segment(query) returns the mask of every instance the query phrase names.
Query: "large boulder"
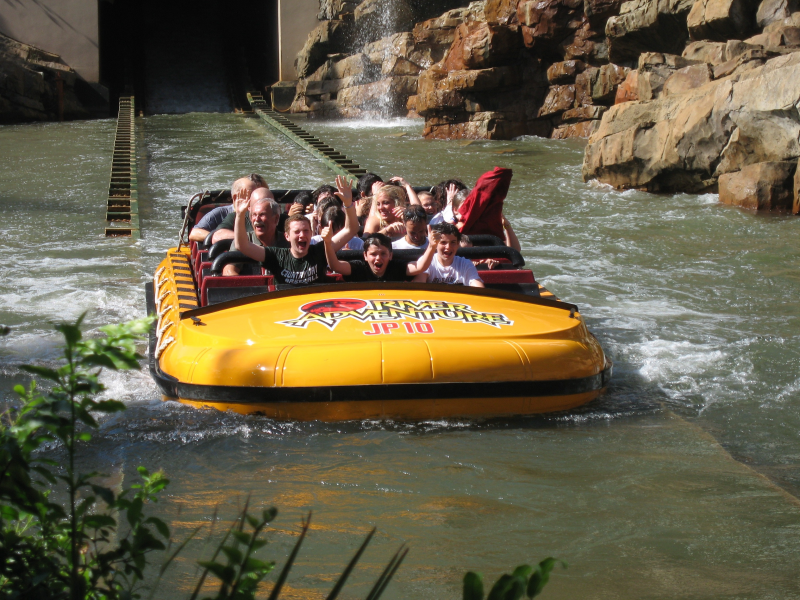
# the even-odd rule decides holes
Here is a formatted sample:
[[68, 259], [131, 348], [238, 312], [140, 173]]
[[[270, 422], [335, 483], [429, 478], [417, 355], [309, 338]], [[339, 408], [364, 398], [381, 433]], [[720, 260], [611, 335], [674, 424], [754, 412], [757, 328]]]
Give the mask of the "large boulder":
[[800, 9], [800, 2], [797, 0], [762, 0], [758, 6], [756, 13], [756, 21], [758, 25], [762, 29], [775, 22], [780, 22], [790, 17]]
[[630, 71], [624, 81], [618, 86], [614, 101], [614, 104], [618, 104], [626, 102], [635, 101], [639, 101], [638, 92], [638, 70], [635, 69]]
[[628, 61], [636, 60], [639, 54], [646, 51], [676, 54], [680, 53], [684, 47], [689, 36], [686, 18], [693, 6], [695, 0], [630, 0], [622, 4], [619, 15], [608, 19], [605, 31], [610, 43], [609, 56], [611, 61], [619, 64]]
[[638, 100], [651, 100], [659, 97], [666, 81], [671, 75], [679, 70], [696, 63], [696, 62], [676, 55], [650, 52], [640, 55], [638, 65]]
[[304, 78], [310, 76], [328, 59], [328, 55], [349, 51], [352, 45], [352, 28], [350, 23], [339, 20], [321, 22], [309, 35], [302, 49], [298, 54], [295, 60], [295, 69], [299, 78]]
[[794, 195], [794, 177], [798, 161], [765, 162], [749, 165], [736, 172], [724, 174], [719, 177], [719, 198], [722, 203], [757, 210], [768, 210], [791, 211], [793, 207]]
[[547, 69], [547, 77], [549, 82], [555, 84], [560, 84], [574, 82], [577, 75], [584, 71], [586, 66], [581, 60], [569, 60], [560, 62], [554, 63]]
[[713, 79], [713, 72], [711, 66], [706, 63], [694, 64], [678, 70], [667, 78], [663, 85], [662, 93], [666, 96], [680, 94], [693, 89], [698, 88], [712, 81]]
[[721, 64], [727, 60], [725, 52], [726, 48], [726, 44], [722, 42], [696, 41], [687, 45], [681, 56], [690, 60], [704, 62], [713, 65]]
[[431, 57], [433, 63], [439, 62], [444, 56], [454, 42], [457, 28], [462, 24], [486, 20], [481, 3], [474, 3], [468, 7], [453, 9], [437, 17], [416, 24], [412, 32], [414, 43], [418, 49], [426, 49]]
[[578, 59], [594, 66], [600, 66], [608, 62], [608, 42], [602, 30], [595, 30], [589, 20], [585, 16], [579, 21], [572, 24], [580, 26], [569, 34], [559, 45], [558, 50], [565, 60], [573, 60]]
[[681, 94], [663, 96], [650, 102], [631, 102], [615, 105], [604, 115], [599, 128], [590, 139], [585, 152], [582, 174], [585, 180], [596, 179], [620, 188], [696, 191], [713, 186], [721, 175], [739, 170], [750, 164], [790, 160], [800, 155], [800, 52], [769, 59], [763, 66], [704, 85]]
[[697, 0], [687, 16], [687, 24], [691, 40], [715, 40], [724, 41], [734, 37], [742, 37], [752, 29], [753, 7], [751, 0]]
[[463, 23], [457, 28], [453, 43], [444, 60], [444, 67], [448, 70], [479, 69], [495, 66], [509, 60], [515, 54], [520, 45], [519, 34], [515, 31], [506, 27], [491, 25], [485, 22], [474, 22], [469, 24]]
[[561, 41], [582, 25], [583, 0], [520, 0], [517, 9], [517, 17], [522, 29], [525, 46], [545, 53], [553, 51]]

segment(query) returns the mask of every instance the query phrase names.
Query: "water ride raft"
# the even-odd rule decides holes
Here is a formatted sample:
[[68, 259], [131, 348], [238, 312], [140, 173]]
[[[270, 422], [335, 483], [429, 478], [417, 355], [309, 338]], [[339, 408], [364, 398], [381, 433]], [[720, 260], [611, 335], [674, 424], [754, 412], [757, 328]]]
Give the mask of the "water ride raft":
[[[568, 410], [591, 401], [601, 393], [611, 376], [611, 366], [597, 340], [588, 330], [577, 306], [561, 301], [537, 283], [517, 252], [500, 244], [459, 250], [466, 258], [496, 257], [506, 262], [504, 270], [480, 271], [486, 289], [438, 284], [390, 283], [346, 283], [332, 274], [329, 284], [299, 287], [276, 286], [269, 274], [222, 277], [224, 264], [249, 260], [239, 253], [182, 245], [168, 251], [147, 288], [148, 312], [159, 317], [150, 337], [150, 370], [165, 397], [196, 406], [263, 415], [282, 420], [425, 419], [458, 417], [485, 418]], [[412, 259], [415, 251], [397, 251], [395, 257]], [[354, 260], [359, 253], [342, 252], [340, 258]]]

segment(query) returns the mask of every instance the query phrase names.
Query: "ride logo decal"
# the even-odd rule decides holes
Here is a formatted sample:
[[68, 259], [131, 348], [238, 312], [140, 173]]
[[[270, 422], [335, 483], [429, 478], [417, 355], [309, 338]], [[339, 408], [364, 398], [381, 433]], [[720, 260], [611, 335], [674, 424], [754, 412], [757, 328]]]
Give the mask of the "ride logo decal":
[[[352, 319], [364, 323], [374, 323], [372, 331], [363, 332], [368, 335], [383, 333], [387, 334], [400, 326], [389, 327], [387, 322], [413, 320], [426, 324], [436, 320], [467, 323], [480, 323], [499, 328], [504, 325], [512, 326], [513, 322], [504, 315], [497, 313], [485, 313], [474, 310], [467, 304], [444, 301], [421, 300], [417, 301], [395, 299], [381, 300], [339, 299], [326, 299], [303, 304], [299, 309], [301, 314], [297, 318], [276, 322], [285, 326], [306, 329], [310, 323], [318, 323], [332, 331], [341, 322], [347, 319]], [[405, 323], [408, 333], [433, 333], [432, 326], [418, 326], [418, 324]], [[383, 323], [379, 328], [378, 323]]]

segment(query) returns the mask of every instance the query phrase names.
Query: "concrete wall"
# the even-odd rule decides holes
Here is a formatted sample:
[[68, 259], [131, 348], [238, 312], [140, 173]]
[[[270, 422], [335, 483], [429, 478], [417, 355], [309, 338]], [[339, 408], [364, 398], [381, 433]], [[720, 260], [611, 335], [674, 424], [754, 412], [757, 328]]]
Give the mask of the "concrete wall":
[[296, 80], [297, 76], [294, 66], [294, 61], [298, 52], [302, 49], [311, 31], [319, 24], [317, 17], [319, 10], [319, 0], [278, 0], [279, 30], [279, 51], [280, 81], [287, 81]]
[[23, 43], [29, 44], [58, 55], [81, 76], [89, 82], [96, 83], [99, 79], [98, 0], [0, 0], [0, 32]]

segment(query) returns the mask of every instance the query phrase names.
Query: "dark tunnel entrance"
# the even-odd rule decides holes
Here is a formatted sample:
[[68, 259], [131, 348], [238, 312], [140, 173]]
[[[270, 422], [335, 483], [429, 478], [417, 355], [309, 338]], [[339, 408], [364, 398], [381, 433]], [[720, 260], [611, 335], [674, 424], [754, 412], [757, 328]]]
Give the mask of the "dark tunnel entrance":
[[137, 108], [147, 114], [199, 112], [226, 112], [246, 106], [245, 91], [262, 90], [279, 79], [278, 27], [277, 0], [116, 0], [112, 2], [101, 0], [100, 5], [100, 73], [102, 83], [109, 88], [111, 110], [115, 113], [120, 95], [132, 94], [136, 96]]

